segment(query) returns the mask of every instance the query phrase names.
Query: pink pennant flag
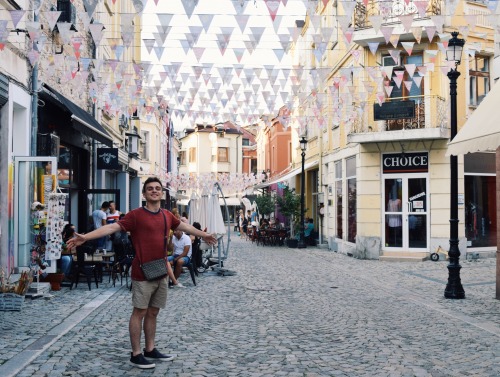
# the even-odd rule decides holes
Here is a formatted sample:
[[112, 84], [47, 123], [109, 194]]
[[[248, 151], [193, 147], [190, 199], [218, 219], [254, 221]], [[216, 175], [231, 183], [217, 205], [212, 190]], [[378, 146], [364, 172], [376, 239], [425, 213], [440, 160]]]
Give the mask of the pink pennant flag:
[[404, 84], [405, 86], [409, 93], [409, 91], [410, 91], [413, 84], [413, 81], [404, 81]]
[[384, 92], [379, 92], [376, 94], [376, 98], [379, 105], [380, 105], [385, 102], [385, 97], [386, 99]]
[[398, 50], [392, 49], [387, 51], [389, 52], [389, 53], [393, 59], [396, 65], [399, 65], [400, 63], [399, 59], [401, 52], [401, 50]]
[[422, 31], [423, 31], [421, 26], [417, 26], [419, 27], [414, 27], [412, 28], [412, 32], [418, 44], [420, 44], [422, 35]]
[[429, 42], [433, 42], [432, 41], [436, 32], [436, 27], [434, 26], [425, 26], [425, 28], [428, 38]]
[[415, 84], [418, 88], [420, 88], [421, 82], [423, 78], [424, 77], [416, 76], [414, 78], [413, 76], [413, 80]]
[[444, 20], [444, 16], [442, 15], [432, 15], [434, 16], [430, 16], [430, 18], [436, 27], [438, 33], [442, 33], [443, 31]]
[[354, 28], [353, 27], [349, 27], [344, 33], [345, 40], [346, 40], [348, 44], [350, 44], [352, 40], [354, 32]]
[[351, 50], [351, 54], [353, 58], [353, 60], [357, 63], [359, 60], [361, 52], [360, 50]]
[[398, 34], [392, 34], [390, 37], [390, 43], [394, 46], [392, 47], [397, 48], [398, 43], [400, 38], [400, 35]]
[[[104, 25], [99, 23], [89, 24], [89, 30], [96, 46], [99, 46], [101, 40], [103, 36]], [[58, 28], [59, 26], [60, 22], [59, 24], [58, 22]]]
[[414, 74], [416, 69], [416, 65], [414, 64], [405, 64], [405, 68], [408, 73], [409, 77], [413, 77]]
[[418, 13], [420, 18], [424, 18], [426, 14], [427, 7], [429, 2], [428, 0], [413, 0], [414, 5], [417, 7]]
[[418, 69], [418, 74], [421, 76], [425, 76], [425, 75], [427, 71], [427, 67], [425, 66], [419, 66]]
[[413, 17], [415, 17], [411, 14], [407, 15], [403, 15], [399, 16], [399, 18], [406, 32], [409, 32], [411, 28], [411, 26], [413, 22]]
[[60, 11], [48, 11], [46, 12], [42, 12], [40, 13], [44, 16], [48, 23], [49, 29], [51, 31], [53, 30], [59, 17], [62, 12]]
[[395, 76], [397, 77], [393, 77], [393, 80], [398, 88], [402, 87], [401, 86], [401, 84], [403, 80], [403, 78], [401, 77]]
[[197, 47], [195, 47], [192, 49], [195, 56], [198, 62], [200, 62], [202, 56], [205, 50], [205, 48]]
[[390, 43], [389, 42], [394, 29], [394, 27], [392, 26], [382, 26], [380, 29], [384, 37], [386, 44]]
[[34, 50], [30, 50], [27, 55], [31, 65], [32, 65], [33, 68], [38, 62], [40, 57], [40, 53], [39, 52]]
[[374, 15], [368, 17], [374, 29], [375, 33], [378, 33], [382, 24], [384, 20], [384, 17], [381, 15]]
[[245, 49], [238, 49], [234, 48], [233, 51], [238, 62], [239, 63], [240, 63], [245, 51]]
[[385, 93], [386, 91], [387, 97], [391, 98], [390, 97], [394, 87], [390, 85], [385, 85], [384, 87]]
[[401, 42], [402, 45], [405, 50], [408, 54], [410, 56], [412, 55], [413, 45], [414, 47], [414, 42]]
[[264, 0], [268, 9], [270, 15], [273, 22], [274, 22], [275, 19], [277, 14], [280, 3], [280, 1], [278, 0]]
[[394, 66], [384, 66], [380, 67], [382, 75], [391, 81], [392, 77]]

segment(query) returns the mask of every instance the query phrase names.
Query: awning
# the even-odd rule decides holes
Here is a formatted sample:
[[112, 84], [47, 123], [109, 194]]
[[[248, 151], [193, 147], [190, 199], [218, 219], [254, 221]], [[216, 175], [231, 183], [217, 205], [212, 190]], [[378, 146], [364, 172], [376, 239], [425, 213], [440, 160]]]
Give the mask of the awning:
[[[239, 198], [235, 197], [227, 197], [225, 198], [226, 202], [226, 205], [229, 206], [241, 206], [241, 201]], [[219, 203], [220, 205], [224, 205], [224, 201], [223, 198], [219, 198]]]
[[477, 108], [472, 114], [454, 138], [448, 145], [447, 156], [452, 155], [458, 155], [483, 151], [495, 151], [500, 145], [500, 111], [499, 107], [500, 99], [500, 84], [497, 83], [487, 95]]
[[[241, 204], [241, 202], [239, 198], [233, 197], [225, 197], [227, 206], [240, 206]], [[185, 199], [177, 200], [177, 205], [181, 205], [186, 206], [189, 204], [189, 198]], [[224, 200], [221, 198], [219, 198], [219, 205], [224, 205]]]
[[112, 139], [100, 123], [86, 111], [68, 99], [60, 93], [45, 84], [44, 84], [40, 94], [45, 98], [49, 100], [53, 103], [71, 113], [72, 124], [73, 128], [105, 145], [112, 147], [114, 143]]
[[[254, 189], [258, 189], [266, 187], [279, 182], [287, 181], [292, 178], [294, 177], [302, 171], [302, 167], [299, 167], [278, 178], [274, 178], [270, 181], [264, 182], [255, 186]], [[319, 162], [320, 161], [316, 160], [311, 162], [305, 163], [304, 168], [305, 171], [313, 167], [314, 167], [318, 166]]]

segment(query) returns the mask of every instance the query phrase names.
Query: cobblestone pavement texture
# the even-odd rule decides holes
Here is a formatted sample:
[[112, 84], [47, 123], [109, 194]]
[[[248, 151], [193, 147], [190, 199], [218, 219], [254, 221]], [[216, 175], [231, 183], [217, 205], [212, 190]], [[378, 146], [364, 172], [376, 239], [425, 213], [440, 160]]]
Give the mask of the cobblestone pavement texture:
[[15, 363], [19, 377], [66, 376], [397, 376], [500, 376], [500, 302], [495, 299], [495, 259], [483, 259], [476, 262], [462, 261], [462, 280], [466, 294], [466, 300], [446, 300], [443, 295], [448, 274], [445, 262], [387, 262], [358, 260], [323, 249], [295, 249], [259, 246], [233, 236], [226, 267], [237, 275], [221, 277], [209, 272], [198, 276], [198, 286], [193, 287], [188, 272], [180, 278], [186, 288], [170, 289], [167, 308], [159, 313], [156, 344], [161, 351], [178, 354], [174, 361], [158, 362], [155, 370], [140, 370], [129, 365], [128, 321], [131, 312], [130, 293], [125, 287], [106, 285], [88, 291], [86, 284], [80, 284], [76, 290], [64, 288], [51, 299], [26, 300], [22, 312], [0, 312], [0, 376], [6, 377]]

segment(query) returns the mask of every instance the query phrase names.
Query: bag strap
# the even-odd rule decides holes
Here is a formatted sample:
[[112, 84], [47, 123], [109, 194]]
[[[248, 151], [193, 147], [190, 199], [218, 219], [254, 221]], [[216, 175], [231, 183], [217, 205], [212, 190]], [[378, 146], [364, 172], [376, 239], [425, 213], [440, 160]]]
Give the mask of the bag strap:
[[[165, 256], [162, 258], [166, 260], [167, 238], [167, 225], [166, 216], [163, 210], [163, 209], [160, 208], [160, 210], [163, 216], [164, 220], [164, 244], [163, 251], [165, 255]], [[136, 255], [139, 261], [140, 266], [142, 266], [142, 262], [139, 254], [141, 254], [138, 252], [137, 251]], [[142, 247], [141, 249], [141, 253], [142, 253]]]

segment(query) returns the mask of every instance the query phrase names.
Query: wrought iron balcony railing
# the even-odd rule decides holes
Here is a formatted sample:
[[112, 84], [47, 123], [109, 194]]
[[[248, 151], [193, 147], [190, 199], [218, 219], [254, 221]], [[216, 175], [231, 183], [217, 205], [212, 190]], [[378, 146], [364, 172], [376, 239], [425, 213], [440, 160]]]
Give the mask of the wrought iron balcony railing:
[[[400, 21], [398, 17], [404, 15], [409, 15], [414, 14], [419, 19], [419, 11], [417, 6], [413, 0], [370, 0], [366, 6], [363, 1], [358, 1], [355, 7], [354, 16], [354, 30], [372, 27], [369, 17], [372, 16], [383, 16], [385, 23], [398, 22]], [[433, 15], [440, 15], [442, 10], [442, 0], [430, 0], [425, 11], [425, 17]]]
[[407, 100], [413, 100], [415, 103], [415, 114], [413, 118], [396, 119], [386, 120], [374, 120], [374, 107], [380, 105], [369, 102], [362, 113], [363, 115], [351, 123], [350, 134], [357, 134], [375, 132], [386, 132], [402, 130], [412, 130], [428, 128], [447, 128], [447, 116], [448, 110], [446, 102], [443, 97], [436, 95], [430, 95], [426, 96], [413, 96], [397, 98], [391, 98], [390, 101]]

